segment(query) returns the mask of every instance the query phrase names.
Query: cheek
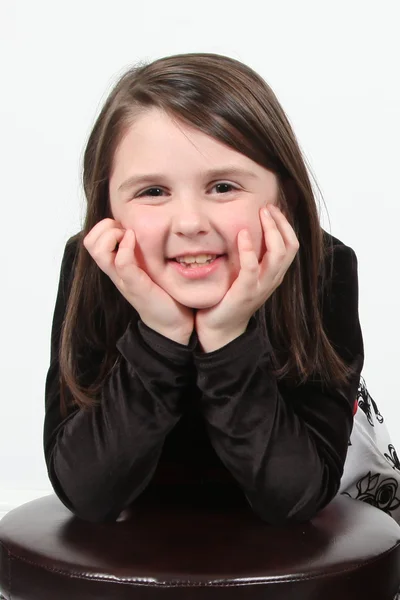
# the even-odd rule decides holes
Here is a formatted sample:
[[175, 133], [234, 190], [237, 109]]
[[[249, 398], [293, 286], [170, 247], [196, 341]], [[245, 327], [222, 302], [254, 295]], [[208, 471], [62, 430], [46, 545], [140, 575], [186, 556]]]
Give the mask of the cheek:
[[254, 250], [258, 258], [262, 257], [265, 252], [264, 234], [262, 228], [259, 211], [261, 207], [265, 205], [265, 200], [252, 197], [246, 201], [235, 206], [225, 205], [229, 210], [225, 211], [223, 215], [219, 215], [219, 223], [224, 223], [225, 236], [229, 238], [231, 247], [236, 255], [238, 253], [237, 244], [237, 237], [241, 229], [248, 229], [249, 231]]
[[135, 254], [138, 261], [139, 265], [149, 267], [157, 254], [158, 258], [163, 245], [165, 224], [162, 219], [158, 218], [153, 210], [151, 215], [149, 211], [131, 211], [125, 214], [121, 222], [124, 228], [131, 228], [135, 232], [136, 238], [136, 243]]
[[264, 234], [259, 214], [258, 215], [258, 211], [251, 220], [248, 220], [247, 226], [249, 230], [254, 250], [257, 256], [259, 261], [260, 261], [264, 254], [266, 249], [264, 238]]
[[157, 239], [160, 240], [161, 227], [156, 221], [149, 218], [140, 218], [142, 219], [137, 219], [132, 222], [132, 229], [135, 231], [138, 243], [139, 244], [144, 247], [151, 247]]
[[264, 255], [266, 251], [266, 246], [264, 238], [264, 235], [261, 226], [256, 230], [256, 231], [253, 236], [253, 243], [255, 251], [259, 261], [261, 260]]
[[247, 216], [247, 219], [244, 218], [239, 221], [235, 220], [231, 225], [229, 236], [234, 253], [238, 258], [237, 237], [240, 231], [245, 228], [249, 230], [253, 248], [259, 260], [263, 257], [266, 249], [261, 223], [260, 221], [255, 218], [251, 220]]

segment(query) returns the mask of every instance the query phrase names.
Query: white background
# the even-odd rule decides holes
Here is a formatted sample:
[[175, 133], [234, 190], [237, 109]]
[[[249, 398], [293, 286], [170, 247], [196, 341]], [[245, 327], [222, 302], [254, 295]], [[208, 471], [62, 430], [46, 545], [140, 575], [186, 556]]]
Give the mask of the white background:
[[399, 3], [395, 1], [336, 0], [250, 1], [235, 4], [233, 0], [191, 2], [175, 0], [146, 2], [114, 0], [106, 1], [2, 0], [0, 6], [2, 74], [1, 83], [1, 262], [0, 330], [1, 336], [0, 457], [0, 514], [30, 499], [53, 492], [47, 478], [42, 447], [45, 379], [49, 361], [51, 324], [57, 288], [61, 257], [68, 237], [80, 230], [85, 206], [80, 180], [83, 148], [95, 119], [115, 80], [134, 63], [182, 52], [213, 52], [232, 56], [256, 69], [271, 85], [286, 112], [323, 193], [327, 209], [322, 209], [322, 226], [356, 251], [359, 263], [360, 315], [365, 345], [364, 375], [370, 392], [384, 413], [395, 445], [400, 449], [399, 321], [398, 236], [400, 215], [399, 174], [400, 103], [399, 68]]

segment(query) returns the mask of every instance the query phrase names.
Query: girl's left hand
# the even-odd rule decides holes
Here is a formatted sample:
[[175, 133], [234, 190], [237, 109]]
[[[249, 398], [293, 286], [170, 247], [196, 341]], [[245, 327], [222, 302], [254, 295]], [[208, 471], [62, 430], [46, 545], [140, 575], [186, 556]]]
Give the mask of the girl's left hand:
[[197, 310], [195, 317], [195, 328], [201, 345], [204, 352], [210, 352], [225, 345], [246, 331], [250, 318], [266, 301], [281, 283], [299, 248], [299, 243], [293, 229], [279, 208], [274, 205], [268, 204], [269, 211], [264, 208], [259, 212], [265, 241], [266, 251], [260, 263], [254, 250], [248, 231], [244, 229], [238, 233], [238, 245], [240, 264], [240, 271], [236, 279], [221, 301], [213, 307]]

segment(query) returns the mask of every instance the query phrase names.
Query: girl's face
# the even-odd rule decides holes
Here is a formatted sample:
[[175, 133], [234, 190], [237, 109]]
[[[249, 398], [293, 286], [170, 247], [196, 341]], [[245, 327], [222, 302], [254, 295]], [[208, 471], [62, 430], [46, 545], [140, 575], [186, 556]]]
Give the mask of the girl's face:
[[[137, 242], [135, 253], [139, 266], [162, 288], [179, 303], [191, 308], [208, 308], [220, 302], [238, 275], [240, 267], [237, 239], [239, 231], [244, 228], [248, 229], [259, 261], [265, 251], [259, 209], [269, 203], [277, 203], [278, 185], [276, 176], [250, 159], [196, 129], [175, 121], [161, 110], [153, 108], [141, 114], [127, 131], [115, 153], [109, 188], [112, 217], [126, 229], [130, 228], [135, 231]], [[173, 257], [188, 256], [198, 254], [223, 255], [208, 275], [194, 279], [183, 275]]]

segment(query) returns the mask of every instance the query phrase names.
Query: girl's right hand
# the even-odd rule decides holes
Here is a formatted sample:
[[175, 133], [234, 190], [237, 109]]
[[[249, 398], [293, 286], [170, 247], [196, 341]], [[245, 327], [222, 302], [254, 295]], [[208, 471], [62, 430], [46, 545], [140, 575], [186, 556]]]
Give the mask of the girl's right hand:
[[187, 345], [194, 328], [194, 310], [180, 304], [150, 278], [145, 271], [138, 266], [134, 251], [136, 243], [135, 233], [131, 230], [126, 230], [116, 221], [110, 218], [105, 218], [94, 226], [84, 239], [83, 244], [102, 271], [107, 274], [120, 292], [125, 298], [138, 312], [142, 321], [149, 327], [161, 334], [179, 343]]

